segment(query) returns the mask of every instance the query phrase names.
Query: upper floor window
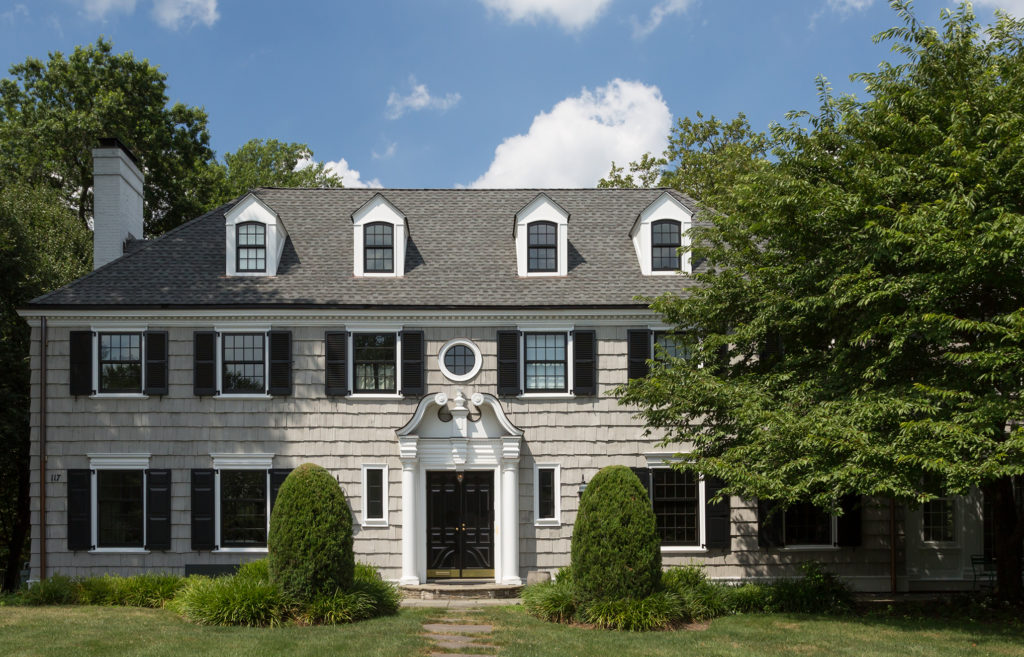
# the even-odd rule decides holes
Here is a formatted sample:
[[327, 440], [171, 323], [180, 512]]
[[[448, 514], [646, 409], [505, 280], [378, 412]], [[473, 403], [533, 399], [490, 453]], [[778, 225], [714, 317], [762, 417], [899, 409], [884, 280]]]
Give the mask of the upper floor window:
[[366, 272], [389, 273], [394, 272], [394, 225], [387, 223], [377, 222], [366, 225], [364, 235], [364, 260]]
[[674, 220], [659, 220], [652, 223], [651, 251], [652, 265], [652, 271], [674, 271], [680, 269], [679, 247], [681, 246], [681, 223]]
[[256, 222], [247, 222], [240, 224], [236, 227], [237, 235], [237, 245], [236, 249], [237, 263], [236, 271], [241, 272], [266, 272], [266, 225]]
[[354, 393], [397, 393], [397, 354], [396, 333], [388, 333], [353, 333], [353, 342]]
[[89, 331], [71, 331], [69, 335], [69, 392], [73, 395], [125, 396], [164, 395], [168, 393], [168, 333], [164, 331], [150, 331], [142, 327], [108, 325]]
[[196, 331], [193, 335], [193, 392], [196, 396], [265, 395], [291, 395], [293, 386], [292, 375], [292, 337], [290, 331], [246, 326], [231, 326], [231, 332], [207, 331]]
[[580, 396], [597, 394], [597, 359], [598, 343], [595, 331], [590, 329], [578, 330], [574, 329], [556, 330], [539, 324], [526, 331], [510, 330], [497, 331], [498, 380], [497, 385], [499, 395], [571, 395]]
[[221, 394], [265, 393], [265, 369], [266, 365], [264, 339], [265, 333], [255, 334], [223, 334], [222, 383]]
[[557, 272], [557, 227], [553, 222], [539, 221], [528, 224], [528, 272]]
[[142, 333], [99, 333], [99, 393], [142, 393]]
[[529, 392], [567, 392], [567, 363], [566, 332], [557, 333], [524, 333], [524, 391]]

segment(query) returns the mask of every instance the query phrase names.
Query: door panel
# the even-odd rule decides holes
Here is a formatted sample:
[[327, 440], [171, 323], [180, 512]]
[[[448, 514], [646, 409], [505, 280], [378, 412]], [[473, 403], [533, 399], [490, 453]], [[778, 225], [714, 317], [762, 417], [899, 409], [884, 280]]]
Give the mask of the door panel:
[[492, 534], [493, 500], [493, 472], [466, 472], [462, 486], [462, 570], [493, 569], [493, 538]]
[[427, 518], [428, 578], [454, 577], [493, 577], [493, 472], [462, 472], [440, 471], [427, 473]]
[[[455, 473], [443, 472], [427, 472], [427, 497], [428, 511], [427, 515], [428, 549], [427, 561], [429, 570], [439, 570], [456, 571], [459, 567], [458, 559], [459, 553], [459, 488]], [[454, 574], [447, 576], [458, 576]]]

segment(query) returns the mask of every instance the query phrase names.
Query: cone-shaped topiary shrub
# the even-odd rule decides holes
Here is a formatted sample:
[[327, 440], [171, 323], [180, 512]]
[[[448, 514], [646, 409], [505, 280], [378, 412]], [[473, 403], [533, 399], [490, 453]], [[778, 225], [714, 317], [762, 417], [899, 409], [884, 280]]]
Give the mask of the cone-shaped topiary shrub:
[[603, 600], [642, 599], [654, 593], [661, 579], [661, 557], [655, 517], [646, 492], [636, 475], [625, 466], [609, 466], [598, 472], [587, 486], [580, 502], [580, 508], [573, 530], [571, 546], [571, 566], [574, 594], [581, 604]]
[[351, 511], [343, 493], [335, 479], [322, 467], [307, 462], [291, 472], [280, 487], [272, 513], [268, 541], [268, 565], [271, 579], [296, 600], [308, 601], [322, 595], [332, 595], [339, 590], [346, 591], [352, 587], [354, 567]]

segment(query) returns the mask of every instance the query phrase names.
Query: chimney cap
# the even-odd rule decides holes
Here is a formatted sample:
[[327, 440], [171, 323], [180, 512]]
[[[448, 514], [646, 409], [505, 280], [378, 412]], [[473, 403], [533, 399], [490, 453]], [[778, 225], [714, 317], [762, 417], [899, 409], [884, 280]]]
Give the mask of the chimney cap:
[[104, 137], [99, 139], [99, 148], [120, 148], [136, 166], [141, 166], [138, 159], [132, 151], [117, 137]]

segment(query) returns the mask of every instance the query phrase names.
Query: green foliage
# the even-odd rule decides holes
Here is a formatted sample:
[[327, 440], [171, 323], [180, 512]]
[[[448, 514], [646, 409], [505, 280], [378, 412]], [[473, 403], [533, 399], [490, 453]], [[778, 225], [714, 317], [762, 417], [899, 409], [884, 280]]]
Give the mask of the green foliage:
[[238, 578], [242, 578], [260, 581], [270, 581], [269, 562], [268, 558], [264, 558], [242, 564], [234, 576]]
[[709, 620], [728, 613], [728, 595], [731, 588], [708, 580], [703, 567], [696, 565], [689, 565], [684, 567], [675, 567], [664, 572], [662, 576], [662, 586], [664, 590], [671, 592], [679, 597], [688, 618], [697, 621]]
[[[651, 306], [682, 332], [693, 359], [652, 364], [650, 376], [621, 388], [621, 403], [637, 409], [649, 428], [668, 442], [692, 445], [685, 467], [728, 483], [722, 494], [776, 500], [786, 505], [805, 500], [837, 513], [843, 494], [887, 496], [916, 503], [979, 486], [1004, 508], [1013, 509], [1011, 479], [1024, 484], [1024, 427], [1018, 421], [1024, 383], [1024, 199], [1024, 154], [1019, 137], [1024, 127], [1024, 23], [1002, 14], [986, 31], [979, 28], [968, 2], [943, 12], [940, 29], [918, 22], [907, 2], [891, 2], [903, 24], [875, 38], [892, 42], [902, 64], [883, 63], [877, 71], [854, 76], [867, 88], [867, 98], [834, 97], [826, 81], [818, 80], [819, 111], [793, 113], [767, 137], [771, 163], [759, 162], [757, 143], [742, 136], [736, 152], [702, 148], [699, 132], [723, 128], [691, 122], [692, 137], [678, 143], [680, 157], [707, 156], [708, 169], [736, 170], [734, 176], [703, 199], [720, 211], [711, 227], [693, 229], [694, 259], [706, 259], [709, 270], [686, 297], [667, 295]], [[995, 523], [1000, 592], [1020, 598], [1024, 508]]]
[[306, 624], [315, 624], [332, 625], [349, 623], [370, 618], [376, 615], [374, 601], [371, 596], [363, 592], [357, 591], [347, 592], [338, 590], [334, 593], [317, 596], [303, 607], [300, 617]]
[[80, 604], [161, 608], [167, 604], [185, 584], [185, 579], [177, 575], [152, 573], [147, 573], [128, 577], [108, 576], [81, 579], [76, 581], [76, 602]]
[[585, 603], [596, 600], [643, 599], [653, 593], [661, 578], [660, 540], [657, 534], [655, 517], [646, 493], [638, 478], [625, 466], [609, 466], [598, 472], [588, 485], [580, 501], [580, 508], [573, 530], [571, 546], [571, 563], [574, 592], [580, 602]]
[[268, 542], [270, 576], [285, 592], [299, 600], [311, 600], [324, 595], [333, 595], [336, 590], [347, 591], [352, 587], [354, 564], [352, 545], [352, 518], [349, 506], [340, 487], [333, 477], [322, 467], [307, 462], [291, 472], [281, 486], [272, 512]]
[[524, 607], [531, 615], [550, 622], [567, 623], [571, 622], [576, 618], [577, 605], [570, 579], [564, 578], [557, 578], [553, 581], [536, 583], [524, 588], [521, 594]]
[[356, 563], [352, 588], [352, 592], [366, 596], [372, 603], [372, 616], [392, 615], [398, 612], [402, 597], [401, 593], [397, 586], [384, 580], [375, 568], [366, 564]]
[[69, 56], [53, 51], [45, 62], [31, 57], [9, 69], [11, 77], [0, 80], [0, 183], [18, 180], [33, 184], [55, 185], [66, 203], [75, 210], [83, 225], [92, 214], [92, 150], [103, 137], [118, 137], [132, 149], [145, 171], [145, 214], [147, 234], [159, 234], [203, 212], [212, 200], [219, 180], [206, 128], [207, 116], [204, 109], [179, 103], [170, 104], [166, 92], [166, 76], [146, 60], [137, 60], [132, 53], [113, 54], [113, 44], [100, 37], [95, 44], [77, 47]]
[[687, 619], [683, 602], [679, 596], [671, 592], [660, 591], [643, 598], [635, 599], [631, 598], [596, 600], [585, 604], [580, 611], [580, 618], [583, 622], [593, 624], [606, 629], [630, 631], [647, 631], [668, 628], [674, 624]]
[[853, 607], [852, 593], [848, 586], [834, 574], [823, 570], [817, 562], [807, 562], [801, 565], [804, 576], [799, 579], [778, 580], [774, 584], [773, 599], [769, 611], [787, 613], [845, 613]]
[[29, 586], [21, 592], [21, 603], [29, 605], [62, 605], [75, 604], [78, 599], [78, 585], [71, 577], [55, 574], [44, 580], [36, 582]]
[[189, 620], [200, 625], [266, 627], [282, 625], [291, 615], [292, 603], [277, 584], [245, 577], [230, 577], [211, 578], [196, 576], [187, 578], [185, 584], [168, 606], [177, 613]]
[[315, 161], [313, 152], [306, 144], [281, 142], [275, 139], [262, 140], [253, 138], [233, 153], [228, 153], [224, 156], [223, 185], [219, 198], [219, 202], [225, 202], [242, 195], [251, 189], [267, 186], [286, 187], [316, 187], [337, 188], [342, 187], [342, 179], [328, 169], [325, 163]]

